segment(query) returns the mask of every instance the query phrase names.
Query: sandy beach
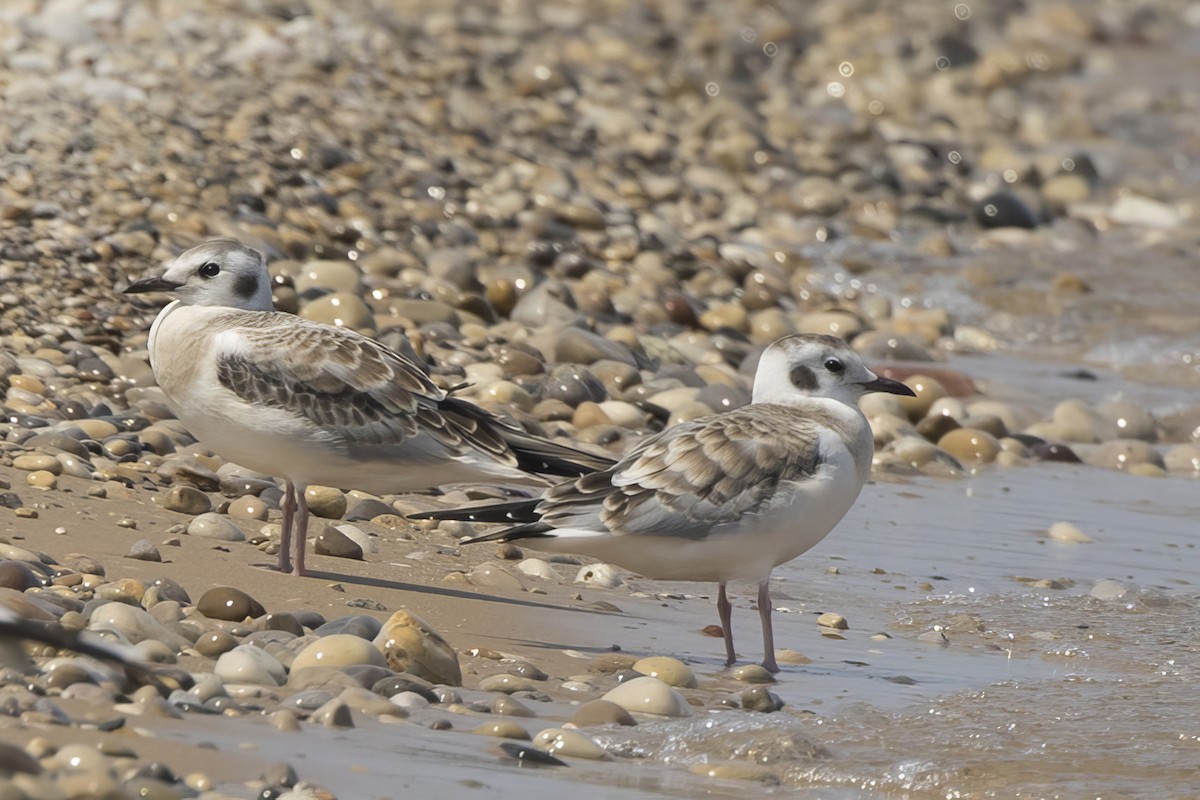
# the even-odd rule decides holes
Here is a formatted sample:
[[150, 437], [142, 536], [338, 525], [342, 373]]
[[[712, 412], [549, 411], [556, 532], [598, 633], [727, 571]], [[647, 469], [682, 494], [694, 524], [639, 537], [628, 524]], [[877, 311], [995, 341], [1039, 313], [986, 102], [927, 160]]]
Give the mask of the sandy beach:
[[[122, 641], [161, 674], [161, 687], [139, 686], [110, 666], [39, 644], [0, 664], [0, 796], [18, 798], [385, 798], [432, 795], [609, 798], [795, 796], [808, 798], [1187, 797], [1200, 794], [1193, 692], [1200, 607], [1193, 569], [1200, 511], [1200, 305], [1194, 284], [1199, 144], [1200, 13], [1188, 3], [869, 4], [646, 3], [395, 3], [16, 0], [0, 11], [0, 603], [29, 618]], [[760, 671], [754, 586], [732, 587], [739, 666], [725, 669], [712, 584], [662, 582], [527, 546], [462, 545], [480, 527], [407, 521], [404, 514], [498, 496], [488, 487], [432, 487], [429, 493], [371, 496], [347, 487], [316, 490], [308, 577], [276, 573], [281, 491], [275, 479], [220, 460], [176, 421], [147, 363], [146, 332], [167, 297], [120, 294], [194, 244], [216, 236], [236, 237], [269, 257], [276, 308], [359, 331], [415, 353], [438, 383], [538, 434], [616, 456], [662, 427], [747, 403], [754, 360], [770, 340], [794, 332], [841, 334], [879, 372], [910, 383], [918, 398], [866, 397], [876, 448], [872, 478], [850, 515], [812, 552], [776, 570], [771, 584], [780, 675]]]

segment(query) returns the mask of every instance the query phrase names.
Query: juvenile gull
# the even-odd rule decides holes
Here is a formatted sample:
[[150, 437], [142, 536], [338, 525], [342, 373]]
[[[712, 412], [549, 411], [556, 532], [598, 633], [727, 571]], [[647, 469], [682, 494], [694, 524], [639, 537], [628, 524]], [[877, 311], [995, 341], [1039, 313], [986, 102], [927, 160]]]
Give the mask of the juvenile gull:
[[525, 539], [536, 549], [589, 555], [656, 579], [718, 582], [717, 603], [729, 666], [735, 662], [727, 581], [757, 581], [766, 670], [776, 673], [768, 580], [773, 568], [806, 552], [827, 535], [853, 505], [869, 475], [873, 453], [873, 434], [856, 400], [868, 391], [914, 395], [907, 385], [873, 374], [843, 340], [831, 336], [795, 335], [778, 340], [763, 351], [755, 376], [750, 406], [678, 424], [645, 440], [612, 467], [555, 485], [538, 499], [416, 514], [414, 518], [516, 523], [511, 527], [469, 540], [473, 542]]
[[273, 309], [269, 274], [262, 254], [231, 239], [215, 239], [184, 252], [162, 275], [131, 283], [125, 293], [168, 291], [179, 296], [159, 313], [150, 330], [148, 348], [154, 376], [178, 418], [199, 441], [225, 459], [285, 479], [279, 569], [303, 575], [308, 512], [304, 489], [310, 484], [361, 489], [378, 495], [458, 483], [482, 483], [545, 487], [547, 482], [530, 472], [573, 477], [610, 466], [613, 461], [539, 438], [438, 387], [413, 360], [353, 331], [312, 322]]

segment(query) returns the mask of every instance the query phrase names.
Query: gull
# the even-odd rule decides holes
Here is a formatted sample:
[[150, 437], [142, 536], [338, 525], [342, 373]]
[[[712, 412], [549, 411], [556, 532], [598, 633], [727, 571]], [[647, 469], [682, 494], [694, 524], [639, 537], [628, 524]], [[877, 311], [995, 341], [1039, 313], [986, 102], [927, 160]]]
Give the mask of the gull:
[[873, 434], [856, 400], [870, 391], [914, 396], [910, 387], [871, 372], [841, 338], [804, 334], [780, 338], [765, 349], [756, 368], [751, 405], [681, 423], [647, 438], [611, 467], [554, 485], [539, 498], [410, 515], [414, 518], [507, 523], [511, 526], [467, 542], [526, 540], [535, 549], [582, 554], [613, 563], [652, 579], [718, 582], [717, 608], [724, 639], [727, 667], [736, 662], [726, 584], [731, 581], [756, 581], [766, 669], [777, 673], [768, 582], [772, 569], [806, 552], [824, 538], [851, 508], [868, 478], [873, 458]]
[[172, 291], [178, 298], [162, 309], [150, 328], [148, 346], [152, 371], [172, 410], [193, 436], [224, 459], [284, 479], [279, 571], [303, 575], [308, 516], [305, 488], [313, 484], [385, 494], [459, 483], [492, 483], [543, 488], [549, 483], [531, 472], [574, 477], [609, 466], [613, 461], [540, 438], [438, 387], [415, 361], [353, 330], [313, 322], [272, 309], [271, 282], [263, 254], [232, 239], [213, 239], [184, 252], [161, 275], [135, 281], [124, 292]]

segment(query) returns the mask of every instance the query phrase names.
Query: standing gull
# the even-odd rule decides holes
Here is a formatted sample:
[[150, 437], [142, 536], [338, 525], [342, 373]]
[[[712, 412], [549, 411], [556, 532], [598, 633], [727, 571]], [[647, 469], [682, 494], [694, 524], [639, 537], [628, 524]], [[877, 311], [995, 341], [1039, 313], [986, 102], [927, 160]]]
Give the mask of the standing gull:
[[159, 313], [149, 332], [148, 350], [155, 377], [177, 417], [199, 441], [225, 459], [285, 479], [279, 570], [303, 575], [308, 513], [304, 489], [311, 483], [383, 494], [468, 482], [545, 487], [546, 481], [530, 473], [577, 476], [612, 465], [611, 460], [538, 438], [479, 407], [443, 391], [410, 359], [352, 330], [315, 323], [273, 309], [269, 274], [262, 254], [231, 239], [215, 239], [184, 252], [162, 275], [133, 282], [124, 292], [169, 291], [179, 296]]
[[831, 336], [795, 335], [777, 340], [763, 352], [756, 371], [750, 406], [681, 423], [648, 438], [612, 467], [552, 487], [541, 498], [464, 509], [424, 512], [414, 517], [508, 523], [513, 526], [469, 541], [527, 540], [533, 548], [589, 555], [655, 579], [718, 582], [717, 607], [723, 632], [728, 666], [736, 661], [726, 583], [732, 580], [757, 581], [766, 670], [776, 672], [768, 579], [773, 568], [804, 553], [825, 537], [850, 509], [870, 474], [874, 436], [856, 400], [870, 391], [913, 396], [907, 385], [873, 374], [843, 340]]

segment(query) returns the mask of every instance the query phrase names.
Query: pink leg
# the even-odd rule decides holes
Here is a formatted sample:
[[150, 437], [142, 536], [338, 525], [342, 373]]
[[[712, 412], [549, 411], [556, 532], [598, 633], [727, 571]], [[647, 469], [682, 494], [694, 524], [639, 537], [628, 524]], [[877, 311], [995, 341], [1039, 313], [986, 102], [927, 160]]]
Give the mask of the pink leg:
[[726, 666], [732, 666], [736, 660], [732, 636], [731, 623], [731, 615], [732, 609], [726, 593], [726, 582], [720, 582], [717, 603], [717, 608], [724, 639], [727, 657]]
[[298, 576], [305, 575], [305, 559], [308, 527], [309, 523], [309, 512], [305, 494], [305, 487], [301, 485], [296, 487], [295, 492], [298, 518], [296, 536], [294, 542], [294, 561], [292, 574]]
[[768, 581], [762, 581], [759, 585], [758, 604], [763, 635], [764, 657], [762, 665], [768, 672], [776, 673], [780, 671], [776, 661], [773, 634], [772, 617], [772, 602], [770, 597]]
[[296, 494], [294, 484], [289, 480], [285, 480], [285, 493], [281, 507], [282, 515], [282, 528], [280, 542], [278, 568], [281, 573], [289, 573], [292, 569], [291, 557], [290, 553], [296, 507]]

